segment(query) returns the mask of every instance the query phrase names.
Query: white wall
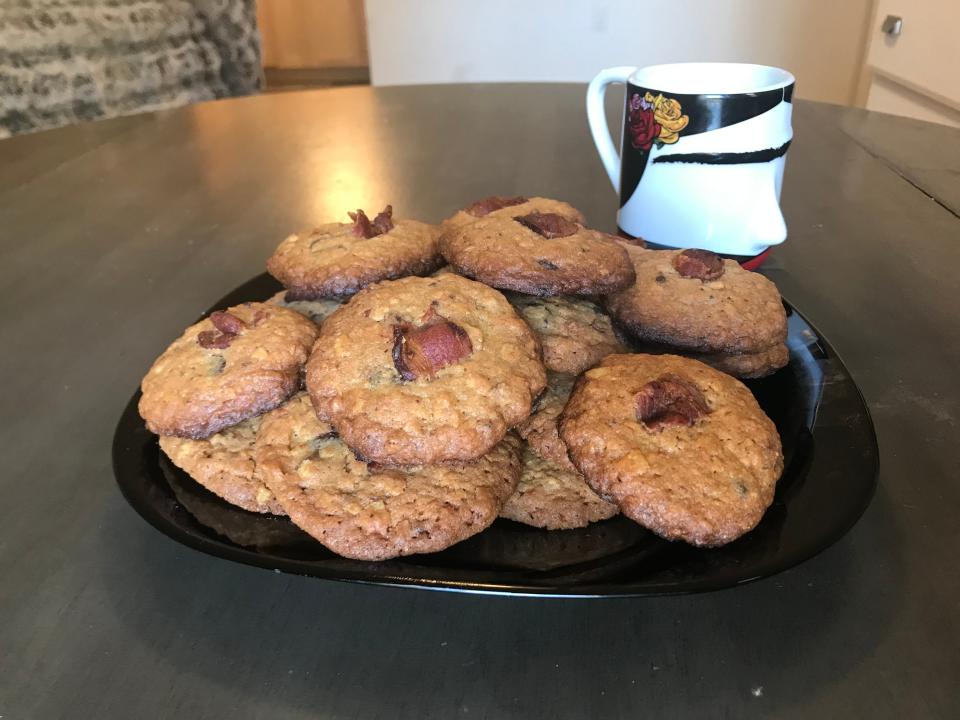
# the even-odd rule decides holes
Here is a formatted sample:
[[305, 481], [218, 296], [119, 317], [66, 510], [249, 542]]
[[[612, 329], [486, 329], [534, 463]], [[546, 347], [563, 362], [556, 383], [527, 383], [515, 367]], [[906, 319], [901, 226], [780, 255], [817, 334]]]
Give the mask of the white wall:
[[798, 76], [797, 96], [839, 103], [851, 103], [857, 96], [872, 0], [519, 0], [365, 0], [372, 82], [377, 85], [466, 82], [533, 81], [588, 81], [600, 68], [618, 65], [639, 65], [683, 61], [738, 61], [783, 66]]

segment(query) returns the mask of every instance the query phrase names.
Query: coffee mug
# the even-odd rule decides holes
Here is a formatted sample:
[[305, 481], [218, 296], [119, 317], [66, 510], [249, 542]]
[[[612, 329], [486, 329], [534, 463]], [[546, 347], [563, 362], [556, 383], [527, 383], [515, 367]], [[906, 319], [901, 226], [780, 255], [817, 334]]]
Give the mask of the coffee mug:
[[[586, 95], [587, 115], [593, 139], [613, 186], [621, 195], [617, 224], [621, 234], [642, 239], [653, 246], [707, 249], [743, 260], [761, 255], [771, 246], [784, 242], [787, 233], [779, 202], [786, 153], [792, 138], [791, 119], [794, 76], [783, 69], [758, 65], [725, 63], [680, 63], [644, 67], [616, 67], [603, 70], [591, 81]], [[619, 157], [605, 119], [604, 94], [610, 83], [626, 84], [626, 93], [621, 153]]]

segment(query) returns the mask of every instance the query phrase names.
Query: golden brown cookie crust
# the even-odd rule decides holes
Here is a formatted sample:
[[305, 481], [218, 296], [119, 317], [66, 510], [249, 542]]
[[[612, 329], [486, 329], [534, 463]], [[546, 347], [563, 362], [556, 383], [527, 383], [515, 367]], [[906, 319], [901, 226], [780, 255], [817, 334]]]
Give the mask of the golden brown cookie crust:
[[[523, 215], [533, 212], [550, 213], [559, 214], [583, 225], [587, 224], [583, 215], [578, 209], [562, 201], [540, 197], [529, 197], [525, 202], [492, 211], [483, 217], [487, 217]], [[467, 212], [466, 209], [461, 209], [441, 223], [441, 232], [445, 233], [473, 222], [481, 218]]]
[[785, 341], [787, 334], [786, 316], [777, 287], [761, 274], [745, 270], [735, 261], [723, 260], [723, 276], [712, 282], [682, 277], [672, 265], [673, 258], [681, 251], [667, 250], [648, 250], [624, 244], [636, 271], [636, 281], [631, 287], [604, 298], [605, 306], [614, 318], [639, 339], [658, 342], [703, 353], [757, 353]]
[[366, 286], [386, 279], [392, 279], [410, 275], [426, 275], [438, 268], [441, 263], [437, 247], [438, 227], [412, 220], [396, 220], [389, 232], [369, 238], [355, 236], [353, 223], [328, 223], [308, 232], [292, 234], [281, 243], [267, 262], [267, 271], [300, 299], [347, 298]]
[[785, 343], [778, 343], [772, 347], [756, 353], [732, 354], [699, 354], [692, 357], [730, 375], [744, 379], [750, 379], [764, 377], [775, 372], [789, 363], [789, 351]]
[[308, 300], [287, 300], [287, 290], [276, 293], [265, 302], [295, 311], [319, 325], [331, 314], [341, 307], [342, 301], [330, 299]]
[[[560, 419], [560, 434], [569, 449], [572, 460], [599, 496], [615, 501], [627, 516], [669, 540], [683, 540], [698, 546], [718, 546], [732, 541], [755, 527], [772, 501], [776, 484], [784, 466], [778, 431], [742, 382], [696, 361], [675, 355], [612, 355], [581, 376]], [[710, 411], [689, 426], [671, 426], [653, 431], [637, 420], [636, 396], [649, 382], [670, 374], [692, 383], [703, 394]]]
[[263, 481], [254, 458], [256, 439], [262, 417], [254, 417], [218, 432], [205, 439], [197, 440], [168, 436], [159, 438], [159, 446], [175, 465], [183, 470], [198, 483], [228, 502], [251, 512], [285, 514]]
[[548, 370], [576, 375], [593, 366], [609, 354], [626, 351], [615, 335], [610, 317], [595, 303], [585, 299], [567, 296], [540, 297], [511, 293], [507, 296], [510, 301], [539, 337], [543, 350], [544, 363]]
[[517, 427], [517, 432], [540, 457], [569, 472], [577, 472], [568, 455], [566, 446], [558, 434], [558, 420], [570, 396], [575, 378], [569, 375], [548, 373], [547, 386], [537, 405], [536, 411]]
[[[545, 385], [546, 377], [535, 335], [499, 292], [455, 274], [447, 274], [429, 278], [409, 278], [381, 283], [357, 294], [347, 305], [326, 320], [307, 366], [306, 383], [319, 415], [329, 419], [345, 442], [367, 458], [384, 464], [430, 464], [450, 460], [468, 461], [487, 452], [514, 426], [529, 415], [533, 400]], [[431, 310], [463, 329], [473, 346], [470, 355], [440, 370], [433, 379], [402, 380], [393, 360], [394, 326], [404, 323], [417, 324]]]
[[331, 425], [317, 417], [307, 392], [301, 391], [292, 396], [286, 403], [262, 416], [257, 438], [255, 458], [260, 463], [264, 449], [269, 449], [270, 453], [283, 449], [285, 460], [299, 464], [312, 452], [310, 444], [320, 438], [336, 438], [336, 433]]
[[499, 516], [536, 527], [554, 530], [579, 528], [615, 516], [620, 511], [615, 504], [602, 499], [590, 489], [582, 475], [560, 467], [536, 454], [529, 446], [525, 446], [523, 456], [523, 468], [517, 488], [505, 503]]
[[224, 348], [203, 348], [199, 342], [201, 333], [218, 333], [209, 317], [190, 327], [163, 352], [143, 379], [139, 410], [149, 430], [159, 435], [170, 435], [199, 439], [278, 406], [299, 388], [301, 371], [318, 332], [316, 325], [294, 311], [264, 303], [246, 303], [227, 310], [247, 326]]
[[[300, 396], [264, 419], [262, 439], [258, 455], [266, 481], [293, 522], [334, 552], [348, 558], [379, 561], [395, 557], [442, 550], [487, 528], [496, 518], [506, 498], [514, 491], [520, 473], [519, 440], [511, 434], [484, 456], [469, 463], [400, 469], [371, 466], [357, 459], [352, 451], [337, 438], [328, 436], [326, 425], [318, 421], [308, 400]], [[276, 444], [267, 444], [268, 437], [278, 440]]]
[[629, 338], [625, 338], [634, 351], [649, 354], [677, 354], [697, 360], [726, 373], [742, 379], [750, 379], [764, 377], [775, 372], [789, 363], [789, 351], [785, 343], [780, 343], [755, 353], [695, 353], [686, 349], [649, 341], [630, 342]]
[[447, 262], [459, 273], [495, 287], [533, 295], [604, 295], [627, 287], [634, 281], [634, 270], [625, 250], [612, 236], [580, 226], [574, 234], [562, 237], [546, 238], [515, 220], [522, 215], [515, 212], [509, 215], [494, 214], [444, 233], [440, 241], [440, 249]]

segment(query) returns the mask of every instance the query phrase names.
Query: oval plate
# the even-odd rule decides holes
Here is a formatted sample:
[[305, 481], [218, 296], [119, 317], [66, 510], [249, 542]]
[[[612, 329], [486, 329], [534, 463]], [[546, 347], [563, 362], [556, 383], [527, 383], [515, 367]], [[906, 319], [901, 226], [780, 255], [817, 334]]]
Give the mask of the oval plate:
[[[578, 530], [544, 531], [501, 519], [482, 533], [439, 553], [412, 556], [385, 562], [354, 561], [334, 555], [284, 518], [251, 513], [230, 505], [204, 489], [166, 459], [136, 410], [140, 392], [135, 393], [120, 419], [112, 444], [115, 477], [125, 498], [142, 517], [172, 539], [209, 554], [260, 567], [333, 580], [477, 593], [569, 597], [644, 596], [717, 590], [770, 576], [803, 562], [837, 541], [858, 521], [874, 493], [878, 471], [878, 449], [870, 415], [857, 386], [826, 340], [797, 312], [788, 305], [790, 365], [770, 377], [746, 383], [777, 427], [783, 442], [785, 466], [773, 503], [755, 530], [722, 548], [702, 549], [663, 540], [621, 516]], [[249, 301], [264, 300], [282, 288], [265, 273], [242, 285], [218, 302], [210, 311]]]

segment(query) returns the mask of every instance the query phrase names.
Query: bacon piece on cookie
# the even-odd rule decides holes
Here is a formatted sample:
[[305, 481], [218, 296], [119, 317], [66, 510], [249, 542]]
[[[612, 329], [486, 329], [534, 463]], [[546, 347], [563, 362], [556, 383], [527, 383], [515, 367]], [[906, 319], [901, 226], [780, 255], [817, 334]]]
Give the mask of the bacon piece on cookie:
[[393, 358], [395, 367], [403, 379], [410, 381], [422, 378], [433, 378], [438, 371], [470, 355], [473, 349], [469, 336], [464, 329], [436, 313], [428, 311], [429, 321], [419, 327], [415, 327], [408, 323], [394, 324], [394, 337]]
[[522, 204], [528, 201], [527, 197], [520, 196], [512, 197], [492, 196], [481, 200], [477, 201], [465, 209], [465, 212], [475, 217], [483, 217], [494, 211], [513, 206]]
[[638, 420], [651, 430], [659, 430], [670, 425], [682, 425], [691, 426], [700, 417], [710, 412], [705, 398], [697, 386], [688, 380], [674, 374], [666, 374], [645, 385], [636, 396], [636, 415]]
[[687, 249], [677, 254], [672, 261], [672, 265], [682, 277], [699, 279], [703, 281], [709, 281], [716, 280], [724, 274], [724, 267], [722, 258], [711, 251], [698, 249]]
[[545, 238], [550, 239], [570, 236], [576, 233], [580, 227], [577, 223], [556, 213], [544, 213], [535, 212], [522, 216], [518, 216], [513, 219]]

